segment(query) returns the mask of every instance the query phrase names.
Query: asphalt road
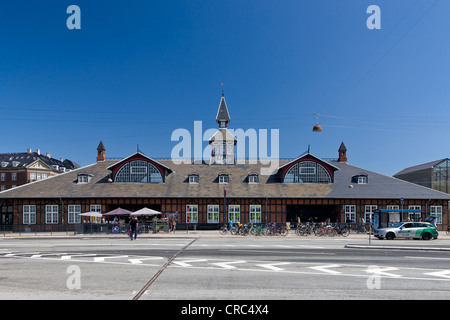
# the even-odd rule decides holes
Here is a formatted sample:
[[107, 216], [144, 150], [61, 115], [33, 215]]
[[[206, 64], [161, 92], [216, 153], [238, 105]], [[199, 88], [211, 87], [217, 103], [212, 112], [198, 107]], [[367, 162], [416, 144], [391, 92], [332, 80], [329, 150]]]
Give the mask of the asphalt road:
[[[345, 248], [345, 244], [360, 244], [362, 239], [340, 238], [257, 238], [247, 237], [224, 238], [220, 237], [204, 238], [142, 238], [132, 242], [126, 238], [85, 238], [45, 239], [0, 239], [0, 299], [77, 299], [98, 300], [102, 299], [177, 300], [252, 300], [371, 299], [450, 299], [450, 251], [440, 251], [379, 249], [359, 249]], [[396, 246], [409, 245], [450, 244], [449, 240], [421, 242], [410, 240], [397, 240], [393, 242]]]

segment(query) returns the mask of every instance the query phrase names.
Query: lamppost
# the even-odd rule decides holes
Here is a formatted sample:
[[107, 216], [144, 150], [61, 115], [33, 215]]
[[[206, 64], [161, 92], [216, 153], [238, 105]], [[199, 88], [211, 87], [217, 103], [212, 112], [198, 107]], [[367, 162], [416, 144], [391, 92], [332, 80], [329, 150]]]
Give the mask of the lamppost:
[[401, 214], [400, 221], [404, 221], [403, 214], [404, 213], [403, 210], [404, 203], [404, 199], [403, 196], [400, 200], [401, 206]]
[[224, 186], [224, 193], [223, 208], [224, 220], [223, 218], [224, 224], [228, 225], [228, 221], [226, 213], [226, 200], [227, 190], [227, 186]]

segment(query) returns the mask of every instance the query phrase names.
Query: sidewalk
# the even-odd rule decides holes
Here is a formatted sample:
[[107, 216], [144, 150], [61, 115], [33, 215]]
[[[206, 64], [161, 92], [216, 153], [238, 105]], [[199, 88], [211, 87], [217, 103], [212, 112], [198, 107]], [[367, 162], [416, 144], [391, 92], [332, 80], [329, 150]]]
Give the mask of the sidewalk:
[[[162, 232], [154, 234], [150, 233], [145, 234], [141, 234], [137, 237], [149, 239], [154, 238], [168, 239], [185, 238], [232, 238], [249, 239], [256, 238], [289, 239], [296, 239], [300, 242], [307, 239], [311, 240], [316, 239], [332, 240], [334, 239], [342, 241], [348, 240], [353, 243], [345, 245], [346, 248], [375, 249], [388, 249], [427, 250], [450, 251], [450, 236], [446, 235], [446, 231], [440, 231], [438, 239], [429, 241], [417, 240], [381, 240], [371, 237], [371, 243], [369, 246], [369, 236], [366, 234], [351, 234], [347, 237], [327, 237], [305, 236], [297, 236], [292, 229], [286, 237], [276, 236], [261, 237], [232, 235], [231, 234], [221, 235], [218, 230], [177, 230], [176, 232], [168, 233]], [[40, 233], [8, 233], [0, 234], [0, 241], [10, 239], [66, 239], [107, 238], [114, 239], [127, 238], [128, 236], [122, 233], [116, 234], [111, 233], [107, 234], [102, 233], [90, 234], [75, 234], [72, 232], [44, 232]], [[361, 244], [353, 244], [357, 239], [361, 240]]]

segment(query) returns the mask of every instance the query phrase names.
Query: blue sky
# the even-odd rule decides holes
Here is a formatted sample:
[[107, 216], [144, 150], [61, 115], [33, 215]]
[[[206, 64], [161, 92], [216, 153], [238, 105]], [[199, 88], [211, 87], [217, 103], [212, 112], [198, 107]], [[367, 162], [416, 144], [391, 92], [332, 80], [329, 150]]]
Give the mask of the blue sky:
[[[23, 152], [30, 148], [48, 152], [55, 158], [68, 158], [84, 166], [95, 162], [97, 144], [103, 139], [107, 157], [125, 157], [135, 152], [137, 146], [151, 158], [168, 158], [177, 142], [170, 141], [174, 129], [184, 128], [193, 132], [194, 121], [202, 121], [204, 130], [217, 127], [215, 119], [224, 81], [226, 98], [231, 117], [230, 128], [280, 130], [280, 158], [295, 158], [310, 147], [313, 154], [325, 158], [337, 158], [340, 142], [345, 141], [349, 163], [369, 170], [392, 175], [406, 167], [448, 157], [450, 82], [449, 0], [314, 0], [277, 0], [127, 1], [18, 1], [3, 3], [0, 9], [0, 108], [2, 118], [0, 152]], [[81, 8], [81, 30], [68, 30], [66, 8], [73, 3]], [[368, 30], [366, 8], [373, 3], [381, 8], [381, 30]], [[317, 112], [323, 132], [312, 133]]]

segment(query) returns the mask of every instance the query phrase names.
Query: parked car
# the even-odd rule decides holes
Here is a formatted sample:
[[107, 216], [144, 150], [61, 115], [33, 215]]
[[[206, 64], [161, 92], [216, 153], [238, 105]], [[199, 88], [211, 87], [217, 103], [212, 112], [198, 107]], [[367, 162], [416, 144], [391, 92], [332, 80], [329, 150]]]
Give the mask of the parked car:
[[423, 239], [424, 240], [438, 239], [438, 233], [435, 226], [428, 222], [400, 222], [391, 227], [377, 229], [373, 235], [379, 239], [385, 239], [392, 240], [396, 238]]

